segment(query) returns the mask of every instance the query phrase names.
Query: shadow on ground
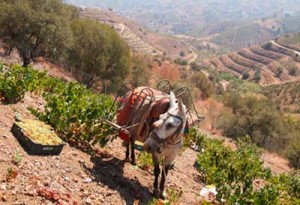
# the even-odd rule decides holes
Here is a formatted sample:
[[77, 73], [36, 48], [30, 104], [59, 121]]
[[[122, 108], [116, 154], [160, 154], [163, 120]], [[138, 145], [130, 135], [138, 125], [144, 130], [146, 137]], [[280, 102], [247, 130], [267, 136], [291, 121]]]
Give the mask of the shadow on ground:
[[136, 199], [139, 203], [137, 204], [145, 205], [153, 198], [152, 194], [149, 189], [150, 188], [143, 186], [134, 176], [132, 179], [124, 176], [123, 173], [124, 164], [125, 162], [117, 158], [113, 157], [105, 158], [107, 157], [99, 155], [94, 157], [90, 157], [94, 165], [93, 168], [88, 168], [83, 163], [83, 167], [94, 177], [94, 180], [108, 186], [110, 189], [117, 190], [120, 194], [122, 198], [127, 202], [125, 204], [132, 205]]

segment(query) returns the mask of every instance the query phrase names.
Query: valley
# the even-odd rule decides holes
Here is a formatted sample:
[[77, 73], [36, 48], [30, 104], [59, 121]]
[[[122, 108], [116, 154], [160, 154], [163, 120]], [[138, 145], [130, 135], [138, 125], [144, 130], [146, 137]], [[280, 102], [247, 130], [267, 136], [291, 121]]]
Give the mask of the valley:
[[101, 1], [87, 0], [83, 1], [73, 0], [66, 0], [67, 3], [73, 4], [78, 6], [97, 7], [112, 11], [119, 14], [124, 17], [132, 20], [147, 30], [157, 33], [171, 35], [184, 35], [192, 37], [196, 39], [212, 36], [211, 43], [216, 43], [220, 47], [234, 51], [246, 47], [252, 46], [283, 35], [287, 33], [300, 31], [300, 27], [295, 25], [300, 20], [299, 9], [293, 5], [300, 4], [300, 0], [276, 0], [271, 4], [266, 1], [262, 2], [257, 0], [253, 1], [244, 0], [240, 1], [232, 0], [228, 1], [222, 0], [213, 0], [199, 1], [187, 0], [183, 2], [166, 0], [160, 1], [141, 1], [131, 0], [124, 2], [117, 0]]

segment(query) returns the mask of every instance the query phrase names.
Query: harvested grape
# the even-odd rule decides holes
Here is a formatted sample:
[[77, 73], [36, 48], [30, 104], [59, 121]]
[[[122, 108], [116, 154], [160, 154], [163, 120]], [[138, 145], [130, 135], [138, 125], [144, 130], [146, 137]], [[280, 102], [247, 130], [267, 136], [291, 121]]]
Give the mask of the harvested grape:
[[25, 135], [31, 139], [33, 141], [38, 144], [47, 145], [58, 145], [63, 143], [63, 142], [52, 129], [51, 126], [48, 125], [43, 122], [37, 120], [23, 119], [20, 121], [15, 123], [23, 130], [23, 131]]

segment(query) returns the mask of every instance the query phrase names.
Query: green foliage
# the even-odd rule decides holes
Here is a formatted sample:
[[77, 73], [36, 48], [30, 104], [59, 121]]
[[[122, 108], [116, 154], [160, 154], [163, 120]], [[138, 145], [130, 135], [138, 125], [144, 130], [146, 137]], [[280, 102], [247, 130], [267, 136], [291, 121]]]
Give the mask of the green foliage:
[[[297, 167], [300, 147], [298, 142], [300, 134], [300, 129], [299, 122], [296, 118], [283, 113], [284, 109], [282, 108], [293, 108], [288, 110], [291, 112], [296, 112], [299, 104], [299, 83], [289, 83], [281, 85], [274, 85], [263, 88], [255, 83], [247, 82], [239, 84], [231, 82], [228, 87], [227, 92], [223, 97], [223, 101], [226, 106], [222, 111], [218, 119], [217, 126], [223, 129], [225, 135], [234, 138], [238, 138], [246, 134], [250, 135], [253, 141], [257, 144], [288, 158], [293, 167]], [[266, 99], [268, 98], [273, 100], [273, 101]]]
[[243, 80], [245, 80], [249, 78], [249, 73], [247, 72], [243, 72], [242, 77]]
[[140, 152], [138, 156], [137, 165], [139, 167], [144, 170], [151, 170], [153, 168], [153, 164], [152, 155], [146, 152]]
[[217, 124], [219, 128], [222, 128], [227, 136], [237, 139], [241, 136], [249, 135], [254, 142], [261, 146], [264, 146], [266, 142], [266, 139], [274, 138], [278, 136], [281, 131], [282, 125], [282, 119], [281, 114], [278, 110], [274, 103], [262, 96], [256, 95], [245, 95], [243, 96], [237, 93], [230, 94], [226, 94], [224, 97], [224, 104], [228, 107], [232, 109], [232, 112], [225, 109], [221, 114]]
[[22, 163], [23, 158], [21, 154], [17, 151], [16, 151], [12, 157], [12, 160], [13, 164], [18, 165], [16, 166], [20, 165], [21, 161]]
[[272, 43], [270, 42], [268, 42], [264, 44], [263, 47], [264, 49], [269, 50], [271, 49], [272, 45]]
[[23, 73], [18, 72], [15, 68], [4, 73], [1, 72], [0, 77], [0, 95], [3, 99], [4, 103], [15, 103], [19, 101], [23, 98], [24, 95], [26, 90], [24, 81], [23, 80]]
[[291, 140], [290, 141], [288, 145], [287, 152], [286, 154], [290, 162], [293, 167], [300, 168], [300, 136], [300, 132], [298, 132], [296, 136]]
[[57, 133], [64, 136], [66, 140], [76, 142], [80, 141], [94, 144], [99, 142], [103, 147], [108, 140], [108, 135], [112, 134], [112, 128], [100, 120], [102, 118], [108, 118], [110, 117], [106, 111], [110, 109], [113, 101], [111, 97], [104, 95], [97, 95], [93, 93], [84, 86], [74, 82], [66, 83], [57, 79], [49, 77], [46, 73], [42, 73], [32, 69], [15, 66], [4, 71], [0, 72], [0, 92], [6, 101], [11, 102], [15, 102], [23, 98], [25, 91], [33, 91], [42, 93], [44, 98], [47, 102], [44, 113], [40, 113], [35, 110], [31, 110], [34, 114], [54, 127]]
[[69, 64], [80, 70], [82, 72], [80, 75], [82, 82], [89, 87], [92, 87], [96, 80], [105, 80], [118, 87], [129, 73], [129, 69], [131, 65], [131, 54], [127, 45], [112, 28], [107, 25], [102, 24], [96, 21], [87, 19], [78, 19], [73, 21], [71, 26], [73, 34], [73, 45], [70, 49], [69, 56]]
[[292, 83], [288, 83], [279, 85], [271, 85], [264, 88], [263, 93], [265, 95], [276, 103], [282, 105], [279, 107], [283, 108], [286, 107], [290, 108], [290, 113], [296, 113], [299, 108], [300, 102], [300, 82], [290, 82]]
[[38, 57], [42, 56], [52, 60], [75, 68], [78, 79], [89, 87], [92, 87], [97, 80], [101, 80], [104, 85], [110, 84], [111, 88], [119, 86], [129, 74], [131, 65], [131, 53], [127, 45], [112, 28], [97, 21], [86, 19], [79, 19], [77, 10], [72, 6], [65, 4], [60, 0], [47, 0], [43, 1], [31, 0], [9, 0], [0, 2], [0, 37], [9, 54], [13, 48], [17, 49], [23, 61], [23, 66], [27, 67], [33, 59], [34, 60]]
[[278, 176], [272, 176], [269, 181], [270, 185], [268, 185], [273, 187], [273, 192], [276, 191], [280, 193], [280, 196], [278, 200], [278, 204], [285, 204], [290, 205], [299, 204], [300, 202], [300, 175], [299, 171], [297, 172], [295, 171], [290, 174], [287, 174], [283, 173]]
[[[248, 137], [238, 141], [238, 150], [234, 151], [229, 148], [222, 145], [222, 141], [208, 138], [196, 131], [191, 133], [194, 139], [198, 139], [197, 144], [199, 152], [197, 160], [197, 168], [201, 175], [203, 181], [207, 184], [214, 184], [217, 188], [217, 200], [222, 204], [268, 204], [272, 205], [287, 204], [295, 204], [299, 203], [299, 185], [300, 179], [298, 174], [290, 175], [272, 176], [270, 170], [263, 168], [263, 163], [260, 157], [261, 153], [259, 149], [250, 142], [250, 138]], [[259, 179], [262, 183], [259, 188], [254, 182]]]
[[213, 85], [208, 79], [205, 74], [200, 71], [191, 76], [190, 80], [196, 88], [198, 88], [202, 93], [202, 97], [205, 98], [206, 98], [212, 95], [214, 91], [214, 89]]
[[47, 0], [43, 1], [31, 0], [9, 0], [0, 2], [0, 36], [2, 40], [11, 51], [12, 47], [17, 49], [23, 61], [23, 65], [27, 67], [31, 60], [39, 56], [43, 56], [50, 57], [54, 59], [57, 59], [64, 55], [65, 49], [70, 42], [70, 36], [69, 21], [75, 16], [73, 7], [63, 4], [63, 2], [59, 0]]
[[150, 63], [150, 59], [145, 56], [143, 56], [137, 55], [133, 57], [133, 66], [131, 72], [131, 79], [132, 85], [136, 87], [140, 86], [144, 86], [147, 85], [150, 78], [150, 69], [149, 67]]
[[86, 89], [85, 87], [76, 83], [69, 83], [63, 88], [54, 89], [54, 93], [45, 93], [44, 96], [47, 103], [45, 107], [45, 113], [41, 113], [39, 117], [54, 127], [56, 131], [66, 136], [67, 139], [73, 141], [86, 141], [95, 144], [98, 142], [103, 146], [108, 142], [107, 136], [112, 133], [111, 127], [100, 120], [102, 118], [107, 117], [106, 111], [109, 110], [112, 105], [112, 99], [108, 96], [103, 95], [99, 96]]
[[283, 72], [283, 68], [281, 66], [277, 68], [276, 71], [276, 77], [280, 77], [280, 76]]
[[35, 70], [28, 68], [21, 67], [17, 66], [13, 66], [5, 71], [4, 70], [0, 68], [0, 95], [5, 103], [15, 103], [19, 101], [23, 98], [26, 91], [34, 91], [38, 92], [41, 88], [42, 90], [40, 83], [39, 84], [39, 79], [46, 77], [48, 75], [44, 72], [39, 72]]
[[253, 77], [254, 81], [257, 83], [261, 80], [261, 75], [260, 71], [256, 71]]
[[179, 58], [177, 58], [174, 60], [174, 64], [175, 63], [179, 65], [183, 66], [187, 65], [187, 61], [183, 59]]
[[247, 81], [243, 81], [235, 80], [234, 81], [230, 81], [230, 83], [228, 87], [228, 90], [231, 92], [236, 92], [242, 94], [252, 93], [261, 94], [262, 92], [262, 88], [259, 84]]
[[184, 136], [183, 141], [183, 146], [186, 147], [190, 147], [194, 145], [194, 144], [198, 146], [201, 146], [197, 148], [199, 149], [203, 148], [202, 145], [203, 147], [203, 142], [205, 139], [206, 135], [198, 132], [197, 129], [193, 128], [192, 127], [189, 131], [189, 134], [186, 136]]

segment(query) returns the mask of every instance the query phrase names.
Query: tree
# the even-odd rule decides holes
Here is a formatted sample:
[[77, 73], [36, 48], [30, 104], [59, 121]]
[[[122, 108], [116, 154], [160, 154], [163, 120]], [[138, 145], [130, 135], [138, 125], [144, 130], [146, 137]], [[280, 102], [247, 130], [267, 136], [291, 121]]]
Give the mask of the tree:
[[245, 80], [249, 78], [249, 73], [247, 72], [243, 72], [242, 77], [243, 80]]
[[213, 84], [209, 81], [205, 74], [200, 71], [196, 73], [191, 76], [191, 81], [195, 86], [196, 87], [202, 92], [202, 97], [205, 98], [206, 98], [212, 95], [214, 90]]
[[174, 64], [175, 63], [179, 65], [183, 66], [187, 65], [187, 61], [183, 59], [179, 58], [177, 58], [174, 60]]
[[260, 83], [259, 82], [261, 79], [261, 74], [259, 70], [257, 70], [254, 75], [254, 79], [256, 83]]
[[102, 24], [96, 21], [87, 19], [78, 19], [73, 21], [71, 27], [73, 34], [73, 45], [70, 49], [69, 54], [69, 64], [83, 73], [82, 81], [89, 87], [92, 87], [96, 81], [108, 81], [113, 86], [118, 86], [122, 83], [129, 73], [131, 62], [131, 53], [129, 48], [127, 45], [112, 28], [107, 25]]
[[180, 51], [180, 53], [179, 53], [181, 57], [184, 57], [185, 56], [185, 52], [184, 51]]
[[298, 70], [296, 65], [292, 65], [292, 66], [288, 68], [288, 71], [289, 75], [294, 76], [296, 75], [297, 71]]
[[196, 71], [200, 71], [201, 70], [201, 66], [198, 64], [194, 62], [193, 61], [190, 65], [192, 70]]
[[249, 135], [253, 141], [262, 146], [265, 145], [267, 140], [279, 136], [282, 132], [283, 122], [282, 115], [274, 103], [267, 99], [261, 96], [253, 95], [246, 95], [242, 96], [236, 93], [225, 95], [224, 100], [224, 104], [228, 107], [232, 109], [232, 112], [223, 112], [220, 116], [218, 123], [218, 127], [223, 129], [227, 136], [234, 138], [238, 138], [241, 136]]
[[65, 5], [61, 0], [47, 0], [43, 1], [33, 0], [7, 0], [5, 1], [1, 1], [0, 6], [0, 36], [8, 49], [16, 48], [20, 55], [23, 61], [23, 66], [27, 67], [30, 64], [31, 60], [39, 56], [44, 56], [56, 59], [63, 55], [65, 49], [70, 42], [69, 21], [77, 15], [73, 7]]
[[150, 59], [145, 56], [144, 56], [137, 55], [133, 57], [133, 66], [131, 72], [131, 79], [132, 85], [136, 87], [139, 86], [143, 85], [147, 85], [151, 74], [149, 68], [150, 63]]
[[277, 66], [276, 73], [276, 77], [281, 77], [279, 76], [283, 73], [283, 69], [280, 65], [278, 68]]
[[208, 103], [207, 106], [208, 106], [207, 108], [208, 116], [210, 120], [211, 124], [211, 130], [213, 134], [215, 132], [215, 128], [216, 126], [217, 120], [220, 110], [222, 106], [223, 105], [219, 103], [215, 100], [211, 98], [206, 102]]

